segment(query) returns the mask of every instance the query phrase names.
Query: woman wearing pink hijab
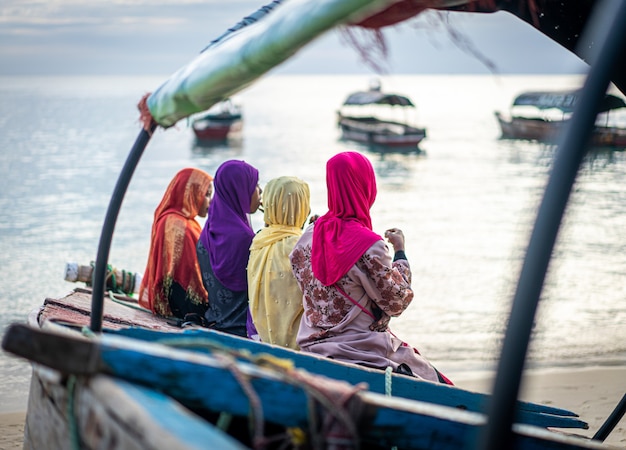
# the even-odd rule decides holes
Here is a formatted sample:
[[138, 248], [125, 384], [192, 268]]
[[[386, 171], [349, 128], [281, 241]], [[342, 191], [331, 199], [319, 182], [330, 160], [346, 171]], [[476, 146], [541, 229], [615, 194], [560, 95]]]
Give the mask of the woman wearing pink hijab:
[[453, 384], [413, 348], [395, 336], [388, 328], [389, 318], [398, 316], [408, 307], [413, 298], [410, 267], [404, 252], [404, 236], [401, 230], [393, 228], [386, 231], [385, 236], [395, 251], [393, 261], [382, 237], [372, 231], [370, 211], [377, 194], [374, 170], [368, 159], [356, 152], [344, 152], [334, 156], [327, 163], [328, 212], [307, 228], [290, 255], [293, 271], [303, 293], [304, 312], [296, 341], [301, 349], [334, 359], [380, 369], [390, 367], [396, 372], [415, 376], [426, 380]]

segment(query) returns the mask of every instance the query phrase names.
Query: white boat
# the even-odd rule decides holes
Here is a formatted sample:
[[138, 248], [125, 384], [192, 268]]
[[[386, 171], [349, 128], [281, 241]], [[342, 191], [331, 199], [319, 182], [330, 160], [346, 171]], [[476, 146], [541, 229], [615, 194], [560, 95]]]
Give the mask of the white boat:
[[[576, 104], [580, 97], [580, 90], [570, 91], [525, 92], [515, 98], [507, 115], [498, 111], [494, 112], [501, 129], [501, 138], [506, 139], [515, 139], [532, 140], [545, 143], [555, 143], [569, 123]], [[592, 136], [592, 146], [597, 147], [626, 148], [626, 128], [608, 125], [610, 112], [626, 107], [624, 99], [607, 93], [601, 105], [600, 113], [604, 117], [598, 117]]]
[[415, 149], [426, 136], [426, 130], [417, 126], [416, 122], [416, 108], [413, 102], [406, 96], [382, 91], [379, 82], [371, 84], [369, 91], [361, 91], [350, 94], [337, 112], [337, 124], [341, 131], [343, 139], [354, 141], [383, 148], [409, 147]]

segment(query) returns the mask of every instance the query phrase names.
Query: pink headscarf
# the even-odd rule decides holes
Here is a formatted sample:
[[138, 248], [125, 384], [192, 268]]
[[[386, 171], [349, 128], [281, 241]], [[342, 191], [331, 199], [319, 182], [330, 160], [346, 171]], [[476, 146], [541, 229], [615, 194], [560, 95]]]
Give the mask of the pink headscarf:
[[382, 237], [373, 232], [370, 215], [370, 209], [375, 200], [377, 192], [374, 170], [369, 160], [358, 152], [344, 152], [336, 155], [328, 161], [326, 179], [328, 191], [328, 203], [329, 211], [315, 222], [313, 234], [311, 259], [313, 272], [316, 278], [327, 286], [334, 284], [354, 265], [367, 249]]

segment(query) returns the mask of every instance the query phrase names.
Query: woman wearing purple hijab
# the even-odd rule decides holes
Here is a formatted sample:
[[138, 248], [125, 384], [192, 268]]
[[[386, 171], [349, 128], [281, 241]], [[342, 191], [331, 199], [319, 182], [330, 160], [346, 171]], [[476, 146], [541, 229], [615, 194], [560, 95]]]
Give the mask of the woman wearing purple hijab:
[[247, 275], [246, 271], [250, 245], [255, 234], [249, 221], [248, 214], [256, 212], [261, 203], [261, 189], [258, 184], [259, 179], [258, 170], [245, 162], [236, 160], [230, 160], [223, 163], [216, 171], [213, 183], [214, 187], [214, 195], [209, 207], [208, 217], [206, 221], [196, 248], [204, 286], [208, 292], [209, 305], [205, 317], [210, 327], [228, 333], [247, 337], [246, 324], [248, 308]]

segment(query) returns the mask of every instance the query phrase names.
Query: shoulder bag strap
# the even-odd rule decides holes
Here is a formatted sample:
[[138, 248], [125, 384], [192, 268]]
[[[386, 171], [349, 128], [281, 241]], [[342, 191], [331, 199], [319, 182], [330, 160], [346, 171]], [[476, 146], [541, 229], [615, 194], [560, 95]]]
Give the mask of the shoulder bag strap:
[[343, 290], [341, 289], [337, 283], [335, 283], [334, 287], [345, 297], [350, 300], [353, 304], [360, 308], [363, 312], [370, 316], [372, 319], [376, 320], [376, 319], [372, 312], [368, 310], [350, 296]]

